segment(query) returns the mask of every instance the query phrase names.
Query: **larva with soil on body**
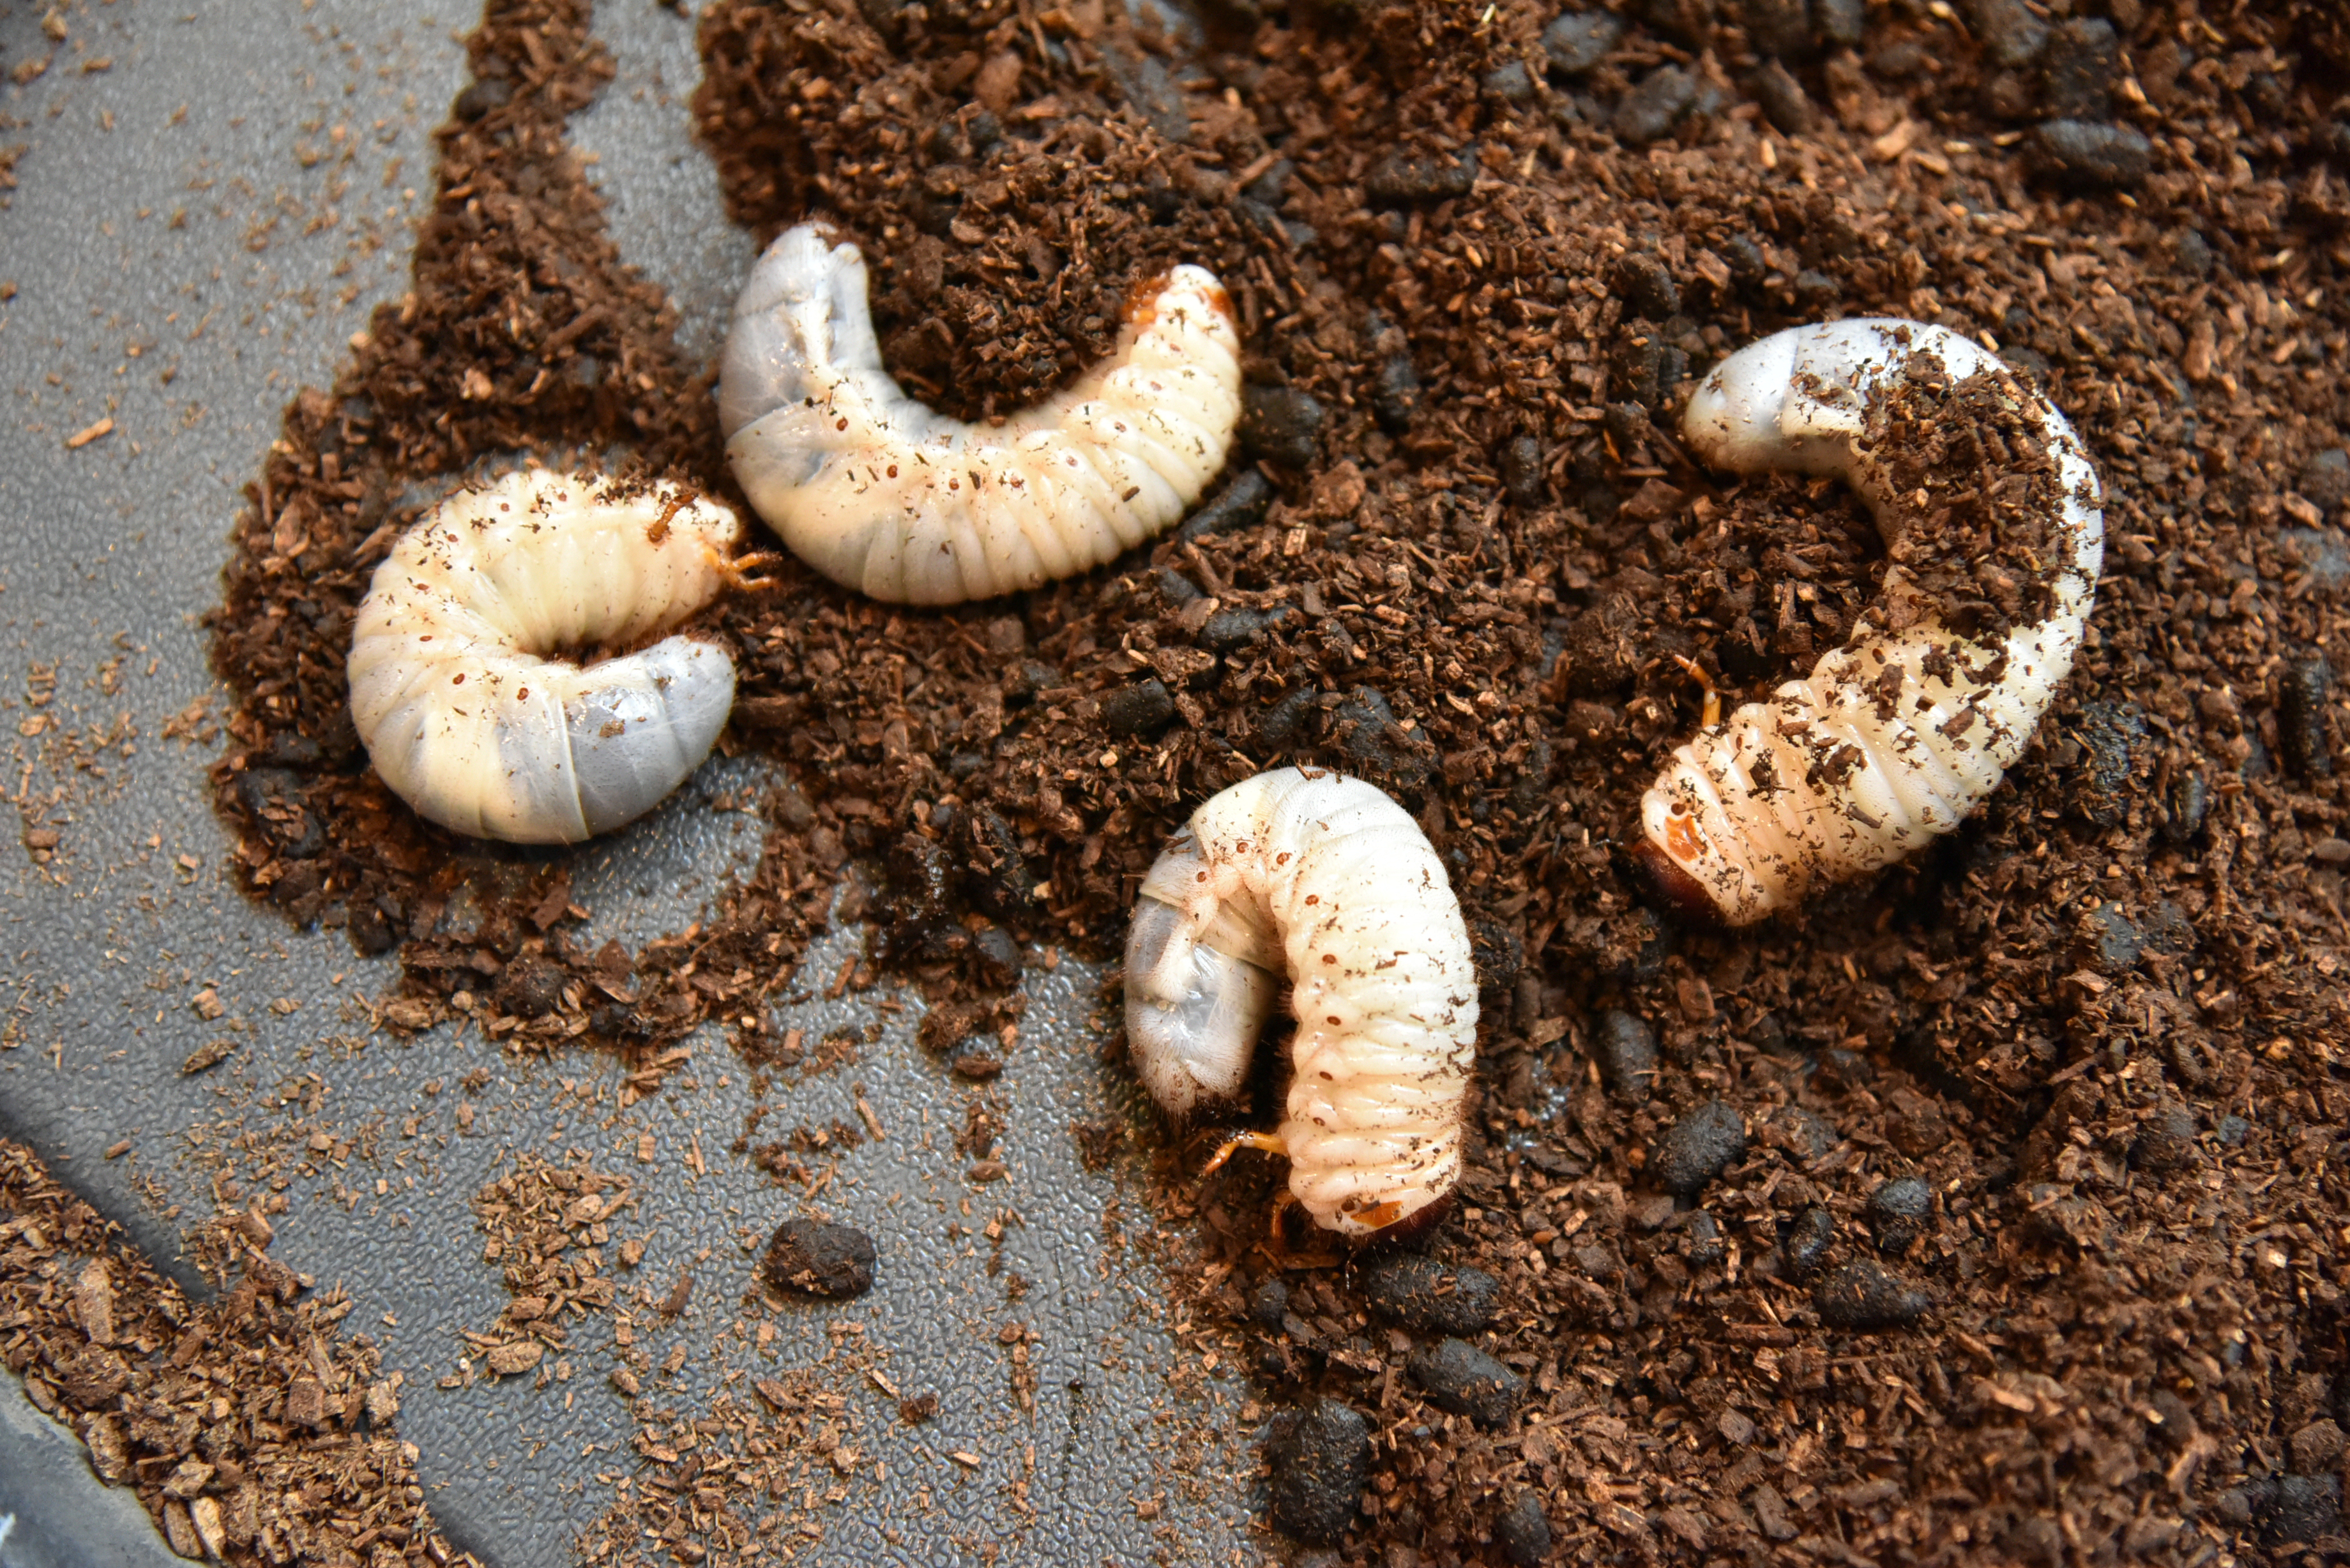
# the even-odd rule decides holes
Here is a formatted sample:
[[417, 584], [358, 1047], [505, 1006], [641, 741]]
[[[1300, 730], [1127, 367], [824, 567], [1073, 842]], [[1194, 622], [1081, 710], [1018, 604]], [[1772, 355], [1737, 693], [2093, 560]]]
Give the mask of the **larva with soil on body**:
[[719, 383], [720, 420], [734, 474], [753, 505], [800, 558], [837, 582], [883, 601], [941, 605], [1021, 591], [1097, 566], [1176, 523], [1222, 466], [1241, 408], [1239, 344], [1230, 301], [1215, 277], [1198, 266], [1181, 265], [1139, 292], [1111, 358], [1066, 390], [996, 425], [971, 425], [936, 413], [903, 392], [883, 368], [868, 306], [866, 266], [853, 244], [832, 245], [815, 225], [786, 230], [763, 255], [738, 301]]
[[[1662, 892], [1687, 910], [1739, 926], [1794, 904], [1812, 883], [1860, 877], [1956, 828], [2022, 753], [2080, 647], [2103, 556], [2100, 483], [2073, 428], [2051, 403], [2022, 387], [1996, 358], [1946, 328], [1896, 319], [1859, 319], [1778, 333], [1723, 360], [1691, 398], [1683, 429], [1698, 456], [1744, 475], [1776, 471], [1840, 477], [1866, 500], [1896, 555], [1882, 597], [1806, 679], [1785, 683], [1766, 701], [1746, 704], [1681, 747], [1642, 803], [1644, 837], [1635, 851]], [[2011, 538], [2024, 537], [2043, 614], [1979, 639], [1950, 627], [1899, 565], [1903, 527], [1927, 525], [1928, 489], [1903, 490], [1870, 411], [1895, 396], [1942, 394], [1960, 382], [1983, 389], [2024, 441], [2041, 446], [2007, 472], [1978, 475], [1970, 505], [1992, 504]]]
[[1286, 768], [1256, 775], [1210, 798], [1172, 838], [1142, 883], [1126, 951], [1127, 1029], [1138, 1074], [1162, 1107], [1177, 1116], [1237, 1096], [1245, 1084], [1256, 1038], [1287, 980], [1297, 1021], [1285, 1114], [1277, 1135], [1253, 1135], [1230, 1145], [1264, 1147], [1291, 1159], [1289, 1192], [1323, 1228], [1359, 1239], [1426, 1217], [1459, 1177], [1463, 1102], [1475, 1046], [1479, 993], [1466, 927], [1441, 863], [1416, 823], [1387, 794], [1363, 781], [1325, 771]]
[[520, 843], [575, 843], [633, 820], [666, 797], [706, 755], [731, 712], [735, 676], [730, 655], [712, 643], [680, 635], [585, 667], [557, 657], [565, 651], [634, 643], [685, 618], [739, 577], [725, 554], [742, 532], [734, 513], [670, 486], [624, 491], [608, 482], [529, 467], [484, 488], [459, 490], [400, 539], [377, 571], [357, 617], [348, 666], [353, 722], [381, 778], [422, 816], [462, 834]]

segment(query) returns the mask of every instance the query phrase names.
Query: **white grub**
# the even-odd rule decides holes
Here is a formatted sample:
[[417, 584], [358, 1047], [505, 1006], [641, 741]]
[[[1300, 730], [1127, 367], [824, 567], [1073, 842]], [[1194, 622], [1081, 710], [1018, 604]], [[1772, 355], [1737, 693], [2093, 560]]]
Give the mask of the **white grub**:
[[866, 267], [858, 250], [805, 224], [785, 232], [762, 257], [738, 301], [720, 373], [720, 420], [735, 476], [754, 506], [799, 557], [835, 581], [882, 601], [943, 605], [1024, 590], [1102, 564], [1177, 523], [1222, 466], [1241, 408], [1239, 344], [1228, 296], [1211, 273], [1181, 265], [1139, 292], [1111, 358], [1063, 392], [996, 425], [972, 425], [937, 414], [904, 392], [884, 369], [868, 313]]
[[557, 656], [567, 650], [631, 645], [672, 626], [707, 603], [734, 577], [725, 553], [742, 532], [734, 513], [670, 486], [620, 490], [608, 482], [532, 467], [446, 498], [379, 566], [357, 618], [348, 669], [354, 723], [385, 784], [426, 818], [467, 836], [525, 843], [575, 843], [631, 821], [661, 801], [706, 755], [731, 712], [735, 676], [730, 655], [712, 643], [679, 635], [584, 667]]
[[1287, 979], [1297, 1020], [1285, 1115], [1276, 1137], [1243, 1141], [1287, 1153], [1291, 1193], [1322, 1228], [1361, 1238], [1409, 1220], [1448, 1193], [1459, 1175], [1463, 1099], [1477, 1038], [1478, 985], [1461, 908], [1433, 847], [1407, 812], [1374, 785], [1332, 772], [1287, 768], [1258, 774], [1204, 802], [1157, 860], [1142, 885], [1126, 952], [1127, 1030], [1137, 1071], [1160, 1106], [1174, 1115], [1236, 1096], [1243, 1086], [1258, 1033]]
[[1822, 657], [1809, 678], [1785, 683], [1767, 701], [1745, 705], [1680, 748], [1643, 802], [1644, 839], [1637, 850], [1661, 888], [1691, 911], [1741, 926], [1793, 905], [1812, 883], [1856, 877], [1908, 855], [1932, 836], [1950, 832], [1991, 791], [2024, 749], [2079, 649], [2103, 557], [2099, 482], [2072, 427], [2054, 406], [2016, 383], [1998, 359], [1950, 329], [1898, 319], [1856, 319], [1776, 333], [1722, 361], [1694, 393], [1683, 421], [1687, 439], [1701, 459], [1740, 473], [1787, 472], [1842, 478], [1866, 500], [1889, 540], [1899, 525], [1891, 479], [1861, 439], [1871, 397], [1898, 389], [1913, 355], [1937, 361], [1952, 382], [1994, 374], [2020, 413], [2037, 423], [2055, 473], [2047, 535], [2060, 558], [2049, 567], [2051, 614], [2002, 638], [1976, 642], [1947, 627], [1898, 566], [1888, 570], [1884, 595], [1855, 626], [1850, 641]]

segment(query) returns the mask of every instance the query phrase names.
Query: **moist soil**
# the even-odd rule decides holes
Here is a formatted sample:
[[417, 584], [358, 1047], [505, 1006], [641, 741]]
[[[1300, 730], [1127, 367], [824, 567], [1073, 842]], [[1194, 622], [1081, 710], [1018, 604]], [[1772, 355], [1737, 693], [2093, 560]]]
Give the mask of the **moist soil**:
[[[237, 531], [214, 652], [238, 699], [218, 792], [254, 895], [404, 962], [389, 1027], [466, 1016], [517, 1050], [613, 1049], [652, 1093], [671, 1041], [716, 1021], [763, 1074], [825, 1068], [760, 1023], [762, 997], [908, 973], [940, 1009], [923, 1039], [982, 1075], [1017, 1044], [1016, 975], [1041, 947], [1114, 954], [1139, 875], [1191, 807], [1228, 783], [1289, 762], [1341, 766], [1394, 792], [1441, 851], [1476, 938], [1485, 1009], [1460, 1206], [1419, 1247], [1455, 1278], [1432, 1284], [1269, 1224], [1266, 1162], [1198, 1182], [1199, 1145], [1140, 1123], [1081, 1129], [1087, 1155], [1145, 1175], [1194, 1350], [1245, 1365], [1305, 1501], [1283, 1517], [1343, 1563], [2313, 1561], [2337, 1549], [2350, 1368], [2341, 1315], [2345, 866], [2341, 711], [2327, 660], [2350, 608], [2342, 394], [2350, 36], [2334, 7], [2086, 0], [1626, 0], [1617, 15], [1469, 4], [1180, 7], [725, 0], [702, 16], [697, 120], [735, 219], [762, 239], [815, 215], [864, 247], [887, 359], [910, 387], [966, 418], [1004, 412], [1068, 380], [1109, 347], [1132, 288], [1179, 261], [1215, 268], [1241, 313], [1251, 407], [1233, 466], [1191, 523], [1108, 567], [1022, 597], [939, 612], [867, 603], [789, 563], [701, 618], [738, 653], [742, 692], [726, 748], [774, 757], [787, 783], [732, 805], [767, 825], [761, 866], [697, 929], [636, 951], [581, 947], [563, 857], [462, 842], [416, 820], [369, 773], [348, 717], [343, 666], [358, 597], [418, 504], [501, 457], [578, 454], [731, 499], [705, 369], [679, 355], [660, 291], [623, 268], [562, 131], [610, 73], [577, 3], [496, 0], [472, 42], [407, 299], [379, 312], [336, 386], [296, 398]], [[1958, 834], [1759, 929], [1711, 932], [1648, 907], [1622, 861], [1640, 794], [1700, 713], [1691, 660], [1731, 702], [1758, 697], [1841, 641], [1882, 584], [1887, 547], [1858, 502], [1834, 484], [1704, 472], [1672, 434], [1693, 377], [1765, 331], [1858, 313], [1940, 322], [1981, 339], [2074, 420], [2106, 485], [2106, 567], [2083, 654], [2027, 755]], [[1984, 628], [2034, 615], [2048, 543], [1991, 529], [2042, 477], [1981, 386], [1877, 421], [1944, 498], [1896, 520], [1898, 564]], [[846, 885], [842, 912], [879, 921], [873, 968], [801, 979], [796, 961]], [[1313, 1488], [1366, 1474], [1357, 1511]]]

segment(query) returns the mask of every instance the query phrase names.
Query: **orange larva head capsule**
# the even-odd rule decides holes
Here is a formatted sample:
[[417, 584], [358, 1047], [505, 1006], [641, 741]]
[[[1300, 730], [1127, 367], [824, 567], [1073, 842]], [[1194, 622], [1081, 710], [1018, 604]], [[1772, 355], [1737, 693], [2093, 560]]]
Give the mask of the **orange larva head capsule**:
[[1353, 1238], [1361, 1245], [1408, 1242], [1430, 1233], [1450, 1213], [1453, 1205], [1453, 1194], [1448, 1191], [1408, 1214], [1397, 1215], [1403, 1206], [1399, 1200], [1390, 1199], [1353, 1217], [1357, 1222], [1372, 1228], [1368, 1233]]
[[1677, 865], [1692, 866], [1705, 856], [1708, 847], [1693, 816], [1685, 805], [1676, 802], [1668, 812], [1663, 825], [1662, 846], [1664, 851]]
[[1709, 926], [1722, 922], [1722, 911], [1706, 886], [1654, 838], [1645, 836], [1630, 846], [1627, 855], [1630, 870], [1654, 900], [1682, 919], [1692, 924]]

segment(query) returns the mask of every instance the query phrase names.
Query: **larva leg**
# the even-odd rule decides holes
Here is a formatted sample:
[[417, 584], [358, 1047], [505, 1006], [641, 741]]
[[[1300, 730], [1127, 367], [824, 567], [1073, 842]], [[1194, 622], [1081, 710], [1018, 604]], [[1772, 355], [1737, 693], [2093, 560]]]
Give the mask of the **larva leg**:
[[1233, 1154], [1245, 1149], [1266, 1152], [1285, 1159], [1290, 1156], [1286, 1141], [1276, 1133], [1243, 1132], [1225, 1140], [1202, 1167], [1201, 1173], [1202, 1178], [1212, 1174], [1222, 1167]]
[[1696, 661], [1676, 653], [1673, 658], [1685, 672], [1700, 684], [1703, 692], [1701, 728], [1711, 731], [1720, 725], [1721, 717], [1721, 701], [1719, 691], [1706, 671]]
[[[1874, 318], [1777, 333], [1725, 359], [1693, 394], [1683, 424], [1698, 455], [1742, 474], [1777, 471], [1842, 477], [1870, 504], [1897, 554], [1883, 599], [1856, 624], [1851, 642], [1823, 656], [1811, 675], [1721, 719], [1710, 691], [1705, 731], [1680, 749], [1642, 803], [1644, 836], [1634, 852], [1660, 892], [1690, 913], [1741, 926], [1794, 904], [1811, 883], [1863, 876], [1958, 826], [2022, 753], [2079, 648], [2103, 555], [2098, 479], [2064, 416], [1972, 342], [1943, 327]], [[1932, 493], [1894, 474], [1903, 452], [1869, 423], [1883, 410], [1911, 421], [1913, 447], [1967, 439], [1975, 456], [1995, 451], [2015, 467], [1982, 484], [1968, 472], [1948, 490], [1999, 496], [1999, 527], [2022, 533], [2010, 556], [2041, 605], [2040, 618], [1977, 638], [1952, 627], [1899, 564], [1906, 526], [1930, 525]], [[1942, 428], [1934, 413], [1968, 389], [1985, 434]]]
[[1241, 409], [1239, 345], [1231, 302], [1212, 274], [1181, 265], [1140, 292], [1110, 359], [1070, 389], [997, 425], [972, 426], [938, 415], [906, 395], [882, 368], [868, 314], [865, 267], [857, 250], [804, 224], [782, 234], [761, 260], [741, 296], [720, 372], [719, 410], [731, 465], [753, 505], [798, 556], [836, 581], [880, 599], [936, 605], [1013, 592], [1093, 567], [1175, 524], [1222, 466]]
[[[1292, 1210], [1304, 1207], [1293, 1192], [1284, 1189], [1274, 1192], [1267, 1216], [1265, 1241], [1259, 1245], [1277, 1272], [1340, 1266], [1344, 1260], [1339, 1254], [1322, 1251], [1299, 1251], [1291, 1247], [1287, 1220]], [[1399, 1235], [1392, 1239], [1405, 1239]]]
[[1284, 1117], [1277, 1132], [1243, 1135], [1218, 1150], [1210, 1171], [1243, 1147], [1284, 1154], [1290, 1159], [1289, 1191], [1322, 1228], [1358, 1239], [1433, 1219], [1459, 1173], [1462, 1100], [1475, 1042], [1477, 985], [1464, 924], [1441, 863], [1410, 815], [1377, 788], [1343, 775], [1291, 767], [1248, 779], [1204, 803], [1152, 867], [1141, 888], [1127, 948], [1127, 1033], [1139, 1075], [1166, 1110], [1180, 1115], [1240, 1090], [1258, 1032], [1285, 974], [1297, 1019]]
[[723, 579], [729, 589], [740, 593], [757, 592], [778, 587], [778, 579], [759, 574], [781, 564], [785, 557], [774, 552], [757, 551], [731, 556], [711, 545], [705, 545], [711, 568]]

